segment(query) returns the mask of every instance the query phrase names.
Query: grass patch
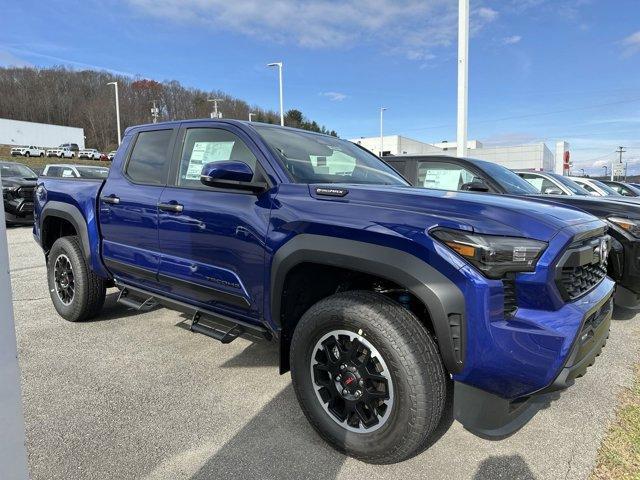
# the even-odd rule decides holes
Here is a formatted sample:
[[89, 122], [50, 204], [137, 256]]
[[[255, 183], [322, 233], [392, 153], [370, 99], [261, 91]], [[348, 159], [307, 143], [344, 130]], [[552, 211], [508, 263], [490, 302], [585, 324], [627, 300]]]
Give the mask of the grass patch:
[[71, 159], [67, 158], [47, 157], [23, 157], [17, 156], [13, 157], [9, 156], [0, 156], [0, 161], [8, 161], [20, 163], [26, 165], [32, 169], [37, 173], [41, 173], [45, 166], [49, 164], [63, 164], [86, 165], [96, 165], [110, 167], [112, 162], [90, 160], [73, 158]]
[[621, 397], [621, 404], [617, 413], [616, 420], [607, 434], [600, 449], [596, 467], [592, 475], [592, 480], [640, 480], [640, 365], [635, 370], [636, 377], [633, 388], [624, 392]]

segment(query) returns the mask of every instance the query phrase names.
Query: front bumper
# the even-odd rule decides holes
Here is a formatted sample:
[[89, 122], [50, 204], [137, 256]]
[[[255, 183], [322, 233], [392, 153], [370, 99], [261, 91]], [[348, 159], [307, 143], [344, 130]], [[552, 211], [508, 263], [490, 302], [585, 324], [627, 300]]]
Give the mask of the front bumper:
[[608, 289], [608, 293], [584, 312], [578, 329], [560, 366], [551, 372], [553, 376], [546, 386], [522, 396], [514, 398], [507, 398], [472, 385], [456, 381], [454, 389], [454, 417], [468, 430], [483, 437], [502, 437], [512, 434], [529, 421], [537, 411], [550, 400], [546, 394], [567, 388], [592, 365], [604, 346], [608, 337], [613, 307], [613, 287], [611, 281], [603, 281], [601, 285], [587, 297], [599, 295], [604, 289]]

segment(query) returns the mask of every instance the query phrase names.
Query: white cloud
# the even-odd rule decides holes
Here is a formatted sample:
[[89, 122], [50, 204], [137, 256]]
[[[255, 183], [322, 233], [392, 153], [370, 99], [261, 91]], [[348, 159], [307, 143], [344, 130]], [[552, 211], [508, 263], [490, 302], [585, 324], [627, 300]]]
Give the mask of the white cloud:
[[640, 30], [631, 34], [622, 40], [621, 43], [624, 49], [622, 53], [626, 56], [630, 56], [640, 52]]
[[519, 43], [522, 39], [523, 38], [519, 35], [515, 35], [503, 38], [503, 44], [507, 45], [511, 45]]
[[349, 97], [346, 94], [338, 92], [333, 92], [329, 91], [331, 92], [324, 92], [320, 93], [320, 95], [326, 97], [330, 100], [333, 101], [337, 101], [339, 102], [344, 100]]
[[[338, 2], [331, 0], [280, 0], [267, 3], [257, 0], [129, 0], [127, 1], [144, 14], [175, 22], [206, 26], [214, 30], [237, 33], [271, 43], [292, 44], [307, 48], [347, 48], [353, 45], [378, 45], [388, 52], [401, 54], [410, 59], [421, 61], [431, 58], [433, 49], [448, 46], [455, 42], [457, 34], [457, 3], [450, 0], [345, 0]], [[488, 7], [481, 7], [471, 11], [472, 32], [475, 33], [498, 17], [498, 12]]]

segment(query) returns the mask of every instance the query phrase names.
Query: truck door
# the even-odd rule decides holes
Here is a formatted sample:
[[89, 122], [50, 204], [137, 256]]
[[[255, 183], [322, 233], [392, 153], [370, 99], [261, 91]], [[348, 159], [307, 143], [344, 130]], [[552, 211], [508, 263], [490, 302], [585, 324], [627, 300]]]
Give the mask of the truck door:
[[257, 159], [260, 153], [243, 131], [234, 126], [212, 123], [210, 128], [203, 128], [200, 123], [192, 128], [184, 124], [179, 134], [174, 162], [168, 185], [161, 194], [159, 206], [159, 237], [161, 253], [159, 280], [166, 292], [185, 299], [190, 303], [201, 304], [203, 308], [242, 317], [251, 322], [261, 317], [264, 277], [265, 240], [269, 221], [271, 199], [268, 192], [258, 195], [244, 191], [208, 187], [199, 182], [202, 165], [213, 161], [236, 160], [246, 162], [256, 173], [261, 167]]
[[170, 165], [171, 151], [178, 129], [158, 128], [139, 132], [131, 140], [132, 145], [127, 150], [127, 155], [119, 165], [112, 167], [110, 174], [101, 192], [99, 203], [99, 218], [103, 241], [102, 250], [104, 263], [116, 278], [126, 283], [143, 287], [157, 287], [157, 275], [160, 256], [158, 238], [158, 214], [157, 205], [162, 191], [166, 184]]

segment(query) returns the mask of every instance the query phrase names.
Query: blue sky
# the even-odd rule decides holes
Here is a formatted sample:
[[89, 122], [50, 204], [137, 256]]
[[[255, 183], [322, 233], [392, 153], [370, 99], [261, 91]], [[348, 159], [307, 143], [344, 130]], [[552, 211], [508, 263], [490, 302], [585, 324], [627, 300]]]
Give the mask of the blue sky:
[[[64, 65], [75, 68], [93, 67], [160, 80], [176, 79], [186, 85], [206, 89], [219, 89], [263, 107], [277, 109], [277, 73], [264, 64], [284, 60], [285, 108], [296, 108], [347, 138], [374, 135], [379, 133], [378, 107], [385, 105], [385, 132], [432, 142], [455, 138], [457, 0], [377, 0], [309, 1], [223, 0], [29, 1], [0, 0], [0, 65]], [[636, 0], [617, 1], [577, 0], [558, 1], [536, 0], [471, 0], [469, 137], [490, 144], [516, 144], [544, 141], [553, 149], [555, 140], [569, 140], [575, 165], [591, 172], [601, 172], [620, 144], [626, 147], [631, 171], [640, 173], [640, 3]]]

